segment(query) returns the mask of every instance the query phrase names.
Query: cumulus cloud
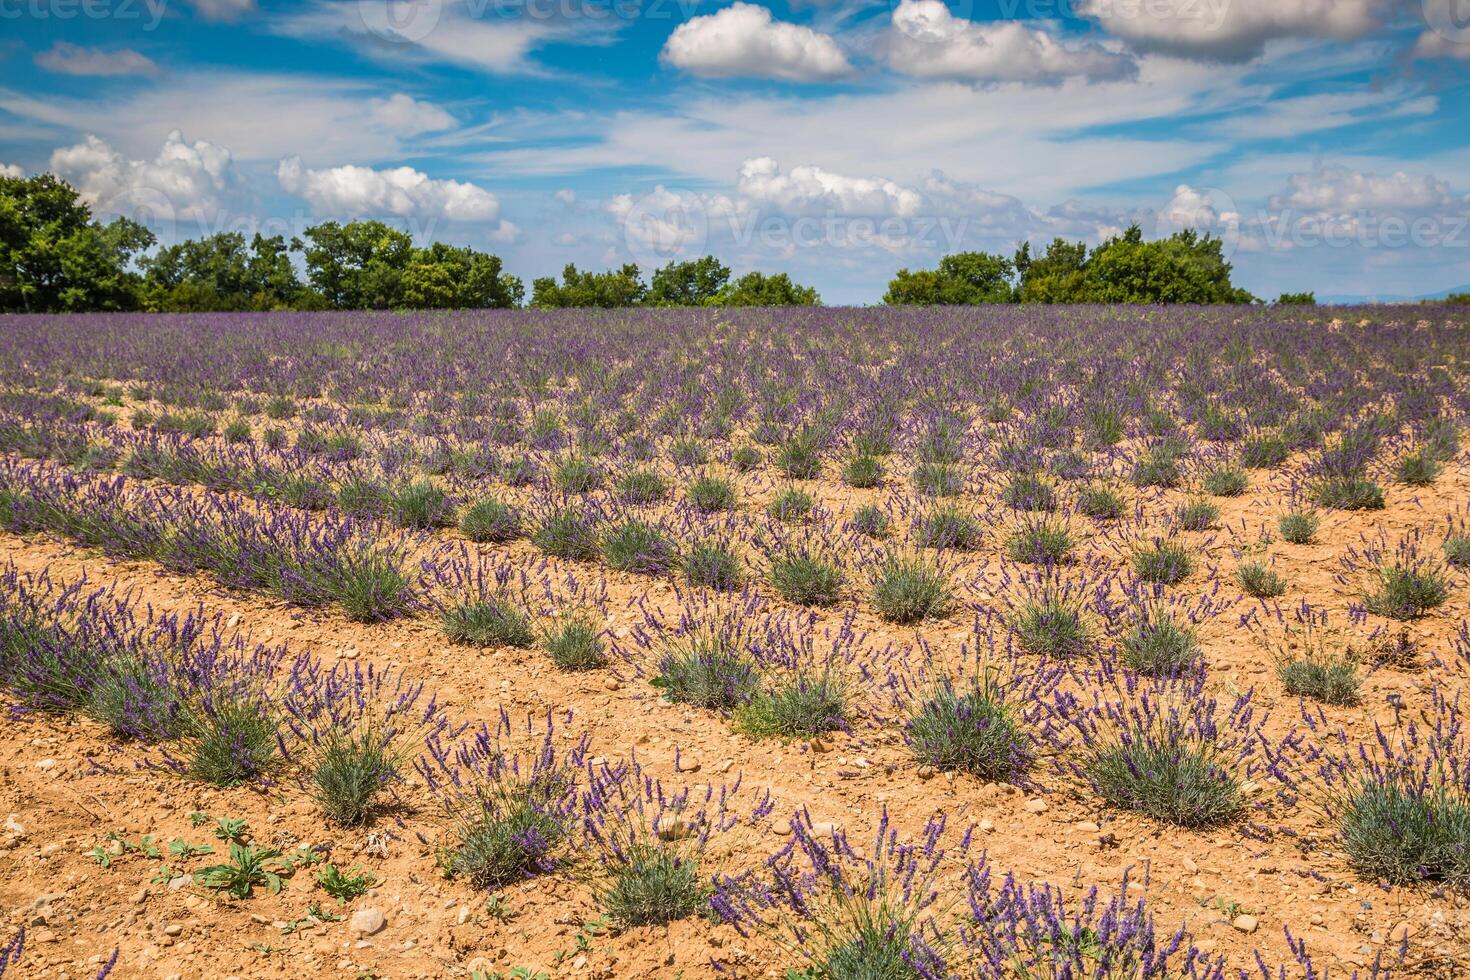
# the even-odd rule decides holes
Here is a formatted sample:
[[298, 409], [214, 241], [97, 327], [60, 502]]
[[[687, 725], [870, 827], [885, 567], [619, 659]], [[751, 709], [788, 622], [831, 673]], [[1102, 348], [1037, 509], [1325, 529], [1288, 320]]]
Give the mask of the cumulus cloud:
[[1400, 171], [1389, 174], [1366, 173], [1339, 166], [1329, 166], [1310, 173], [1295, 174], [1288, 178], [1286, 189], [1270, 198], [1272, 209], [1297, 211], [1326, 216], [1374, 210], [1387, 210], [1401, 212], [1423, 212], [1465, 207], [1467, 198], [1456, 196], [1445, 181], [1428, 174], [1412, 174]]
[[1140, 49], [1208, 60], [1243, 61], [1259, 55], [1268, 41], [1292, 37], [1348, 40], [1363, 37], [1379, 24], [1379, 16], [1396, 0], [1146, 0], [1079, 0], [1076, 13], [1094, 20], [1115, 36], [1123, 39]]
[[51, 155], [49, 169], [72, 184], [97, 214], [104, 217], [122, 215], [145, 221], [172, 221], [185, 218], [204, 218], [219, 211], [227, 196], [241, 189], [228, 148], [204, 140], [188, 143], [179, 129], [169, 133], [154, 160], [131, 160], [103, 140], [89, 133], [80, 144], [55, 150]]
[[577, 199], [577, 195], [575, 189], [563, 187], [557, 190], [553, 195], [555, 200], [569, 207], [575, 205]]
[[130, 49], [107, 50], [93, 47], [85, 47], [57, 40], [51, 48], [37, 54], [34, 60], [39, 67], [55, 73], [77, 76], [96, 77], [109, 77], [133, 75], [158, 75], [160, 68], [148, 57]]
[[448, 129], [456, 123], [455, 118], [441, 107], [429, 102], [417, 100], [403, 93], [397, 93], [386, 99], [376, 98], [369, 101], [369, 115], [372, 120], [387, 130], [405, 135], [415, 135]]
[[276, 177], [282, 189], [307, 200], [318, 214], [354, 218], [397, 218], [423, 222], [438, 221], [491, 224], [493, 237], [503, 241], [513, 238], [517, 230], [510, 223], [499, 219], [499, 202], [494, 194], [474, 184], [447, 179], [435, 179], [410, 167], [379, 169], [350, 165], [318, 169], [304, 167], [299, 157], [289, 157], [280, 161]]
[[4, 164], [0, 164], [0, 177], [5, 177], [19, 179], [26, 177], [24, 169], [18, 165]]
[[1423, 17], [1427, 28], [1419, 37], [1412, 51], [1413, 56], [1421, 58], [1452, 58], [1470, 62], [1470, 21], [1466, 18], [1461, 0], [1422, 0]]
[[832, 37], [803, 26], [774, 20], [768, 8], [749, 3], [738, 2], [713, 14], [694, 17], [674, 30], [660, 54], [663, 62], [703, 77], [755, 77], [794, 81], [829, 81], [850, 75], [853, 68]]
[[797, 166], [784, 175], [775, 159], [768, 157], [747, 159], [741, 166], [736, 188], [742, 197], [756, 204], [770, 206], [786, 213], [830, 213], [842, 215], [889, 216], [907, 217], [918, 213], [924, 199], [918, 192], [887, 179], [846, 176], [830, 172], [813, 165]]
[[1048, 32], [1016, 21], [978, 22], [953, 17], [943, 0], [902, 0], [894, 10], [886, 44], [888, 64], [895, 70], [914, 77], [947, 79], [974, 83], [1013, 82], [1032, 84], [1054, 84], [1073, 76], [1095, 81], [1134, 78], [1138, 67], [1130, 56], [1090, 43], [1064, 45]]

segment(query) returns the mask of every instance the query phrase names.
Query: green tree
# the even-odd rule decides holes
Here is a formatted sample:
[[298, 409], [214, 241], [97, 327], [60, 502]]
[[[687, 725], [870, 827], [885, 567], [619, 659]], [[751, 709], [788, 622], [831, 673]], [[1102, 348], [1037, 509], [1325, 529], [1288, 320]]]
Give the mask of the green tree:
[[543, 308], [564, 308], [591, 307], [612, 308], [633, 306], [643, 301], [647, 293], [647, 286], [641, 281], [639, 268], [633, 264], [625, 264], [620, 269], [603, 272], [581, 271], [569, 263], [564, 268], [560, 285], [552, 276], [533, 280], [532, 306]]
[[785, 272], [769, 276], [754, 270], [725, 287], [708, 304], [716, 306], [739, 307], [766, 306], [817, 306], [822, 302], [815, 288], [801, 286], [793, 282]]
[[219, 310], [262, 310], [289, 307], [298, 299], [303, 289], [289, 256], [289, 247], [282, 236], [267, 238], [256, 233], [248, 245], [242, 233], [227, 232], [163, 247], [141, 260], [144, 306], [150, 310], [176, 312]]
[[74, 188], [48, 173], [28, 178], [0, 177], [0, 310], [37, 312], [136, 309], [141, 278], [132, 268], [133, 259], [154, 244], [154, 235], [135, 221], [120, 217], [105, 226], [95, 221]]
[[1300, 292], [1296, 293], [1284, 293], [1280, 295], [1276, 301], [1276, 305], [1316, 305], [1315, 293], [1311, 292]]
[[1011, 302], [1014, 297], [1012, 282], [1015, 269], [1011, 260], [984, 252], [965, 252], [942, 257], [937, 270], [912, 272], [906, 269], [900, 270], [889, 284], [883, 302], [892, 305], [967, 305]]
[[1096, 248], [1088, 258], [1083, 271], [1082, 302], [1123, 304], [1224, 303], [1247, 303], [1254, 299], [1249, 293], [1233, 286], [1230, 280], [1231, 265], [1223, 259], [1223, 241], [1208, 235], [1202, 236], [1189, 228], [1165, 239], [1144, 242], [1140, 228], [1135, 224], [1122, 235], [1109, 239]]
[[414, 250], [403, 275], [401, 305], [410, 308], [505, 308], [519, 306], [524, 296], [524, 288], [520, 279], [503, 271], [500, 257], [467, 247], [455, 247], [436, 241], [428, 247]]
[[1020, 277], [1017, 289], [1018, 300], [1023, 303], [1070, 303], [1081, 302], [1083, 272], [1087, 259], [1088, 247], [1082, 242], [1070, 242], [1056, 237], [1040, 257], [1032, 258], [1029, 243], [1022, 243], [1015, 256], [1013, 263]]
[[345, 224], [329, 221], [307, 229], [305, 235], [309, 243], [302, 246], [309, 281], [331, 309], [388, 309], [402, 305], [404, 272], [414, 252], [410, 236], [379, 221], [356, 221]]
[[726, 285], [732, 271], [713, 256], [705, 256], [697, 260], [670, 263], [654, 272], [647, 298], [648, 304], [659, 306], [697, 306], [709, 304]]

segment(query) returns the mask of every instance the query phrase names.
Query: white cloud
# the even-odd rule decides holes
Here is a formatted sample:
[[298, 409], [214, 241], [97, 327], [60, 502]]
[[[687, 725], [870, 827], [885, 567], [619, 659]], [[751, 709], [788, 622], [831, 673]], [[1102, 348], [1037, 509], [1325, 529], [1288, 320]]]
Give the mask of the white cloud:
[[201, 71], [172, 76], [172, 84], [151, 86], [134, 91], [107, 91], [74, 97], [35, 94], [29, 91], [0, 88], [0, 107], [10, 114], [65, 131], [97, 134], [126, 155], [150, 155], [174, 128], [229, 147], [236, 160], [274, 163], [283, 157], [299, 153], [308, 164], [322, 165], [344, 159], [373, 163], [406, 157], [406, 142], [424, 128], [450, 118], [442, 109], [417, 100], [411, 107], [401, 99], [383, 98], [381, 89], [360, 81], [318, 76]]
[[953, 17], [943, 0], [902, 0], [892, 13], [892, 27], [886, 40], [887, 60], [892, 69], [912, 76], [982, 83], [988, 82], [1055, 83], [1075, 76], [1095, 81], [1131, 78], [1138, 72], [1133, 58], [1092, 43], [1064, 45], [1048, 32], [1016, 21], [978, 22]]
[[742, 197], [757, 204], [771, 206], [785, 213], [830, 213], [844, 215], [887, 216], [907, 217], [918, 213], [923, 196], [888, 179], [846, 176], [830, 172], [813, 165], [798, 166], [783, 175], [777, 161], [769, 157], [747, 159], [741, 166], [736, 188]]
[[319, 169], [305, 168], [296, 156], [279, 161], [277, 179], [282, 189], [307, 200], [315, 212], [323, 216], [397, 218], [420, 222], [440, 221], [494, 224], [494, 236], [504, 241], [514, 236], [516, 229], [508, 222], [499, 220], [499, 202], [494, 194], [472, 183], [433, 178], [408, 166], [378, 170], [367, 167], [348, 165]]
[[1470, 61], [1470, 23], [1466, 19], [1460, 0], [1422, 0], [1422, 10], [1424, 22], [1427, 27], [1417, 40], [1412, 52], [1413, 56], [1421, 58], [1449, 58]]
[[1079, 0], [1076, 13], [1095, 20], [1116, 37], [1126, 40], [1139, 49], [1211, 60], [1238, 61], [1258, 56], [1269, 41], [1281, 38], [1321, 38], [1347, 40], [1364, 37], [1378, 25], [1380, 15], [1397, 0]]
[[57, 40], [51, 48], [37, 54], [34, 60], [39, 67], [55, 73], [77, 76], [102, 77], [137, 75], [158, 75], [160, 68], [148, 57], [130, 49], [107, 50], [99, 48], [81, 46]]
[[570, 206], [574, 205], [577, 200], [577, 195], [575, 189], [565, 187], [557, 190], [554, 195], [555, 200], [565, 205]]
[[699, 76], [720, 78], [745, 76], [795, 81], [829, 81], [850, 75], [853, 69], [833, 38], [801, 25], [774, 21], [769, 9], [751, 3], [738, 2], [713, 14], [695, 17], [674, 29], [659, 57], [669, 64]]
[[98, 136], [88, 134], [81, 143], [52, 152], [49, 169], [72, 184], [96, 213], [104, 217], [123, 215], [147, 222], [153, 220], [168, 222], [188, 218], [203, 219], [221, 209], [227, 196], [241, 189], [228, 148], [203, 140], [187, 143], [179, 130], [171, 131], [152, 160], [129, 159]]
[[494, 75], [519, 74], [549, 74], [529, 59], [533, 49], [548, 42], [601, 43], [612, 38], [624, 22], [615, 17], [586, 17], [575, 20], [546, 16], [507, 17], [497, 4], [452, 2], [448, 0], [308, 0], [289, 13], [270, 18], [269, 29], [282, 35], [311, 41], [334, 40], [347, 43], [378, 60], [453, 64]]
[[0, 164], [0, 177], [5, 177], [19, 179], [23, 179], [26, 175], [24, 169], [18, 165], [4, 164]]
[[256, 6], [255, 0], [188, 0], [190, 6], [205, 19], [223, 21], [233, 21], [255, 10]]
[[1428, 174], [1412, 174], [1400, 171], [1389, 174], [1366, 173], [1339, 166], [1329, 166], [1310, 173], [1301, 173], [1290, 176], [1285, 190], [1271, 198], [1271, 208], [1279, 210], [1289, 210], [1327, 217], [1368, 211], [1425, 212], [1450, 209], [1463, 210], [1467, 204], [1467, 198], [1456, 196], [1445, 181]]
[[370, 118], [387, 130], [408, 135], [440, 131], [452, 127], [456, 121], [454, 117], [442, 108], [432, 103], [417, 100], [403, 93], [397, 93], [386, 99], [372, 99], [369, 103]]

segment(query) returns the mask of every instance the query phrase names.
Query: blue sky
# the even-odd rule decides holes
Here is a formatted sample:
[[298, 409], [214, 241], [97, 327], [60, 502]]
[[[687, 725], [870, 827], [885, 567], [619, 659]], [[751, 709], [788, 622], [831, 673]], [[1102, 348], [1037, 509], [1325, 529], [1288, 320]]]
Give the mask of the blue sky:
[[0, 166], [13, 173], [54, 170], [78, 186], [101, 215], [128, 214], [150, 222], [165, 240], [226, 229], [291, 234], [323, 218], [382, 217], [417, 234], [493, 250], [526, 279], [578, 266], [643, 265], [711, 252], [740, 270], [788, 271], [835, 303], [877, 302], [894, 269], [932, 266], [944, 252], [1073, 237], [1096, 241], [1136, 221], [1151, 235], [1194, 226], [1223, 236], [1244, 286], [1264, 296], [1305, 288], [1323, 295], [1422, 295], [1470, 282], [1470, 0], [798, 0], [782, 4], [656, 0], [0, 0]]

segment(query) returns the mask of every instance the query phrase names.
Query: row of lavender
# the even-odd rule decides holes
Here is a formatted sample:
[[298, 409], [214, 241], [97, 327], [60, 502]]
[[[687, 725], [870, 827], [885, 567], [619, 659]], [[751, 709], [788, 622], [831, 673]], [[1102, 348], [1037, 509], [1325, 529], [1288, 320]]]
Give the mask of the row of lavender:
[[[733, 866], [721, 857], [747, 848], [774, 808], [768, 796], [725, 786], [667, 788], [635, 762], [611, 764], [590, 759], [586, 738], [559, 752], [554, 722], [453, 724], [420, 685], [357, 665], [327, 668], [313, 658], [255, 644], [202, 613], [158, 616], [122, 593], [19, 576], [12, 568], [0, 581], [0, 679], [19, 713], [78, 711], [101, 722], [141, 764], [224, 785], [263, 781], [299, 785], [320, 803], [324, 819], [349, 827], [374, 819], [390, 792], [414, 814], [416, 791], [424, 790], [454, 818], [440, 839], [442, 867], [478, 888], [496, 889], [530, 875], [592, 872], [597, 901], [616, 922], [634, 928], [710, 911], [744, 931], [759, 931], [787, 949], [793, 964], [827, 973], [888, 967], [919, 977], [1063, 976], [1225, 977], [1226, 964], [1195, 949], [1184, 932], [1158, 934], [1145, 906], [1123, 887], [1114, 897], [1067, 902], [1062, 889], [996, 878], [984, 855], [970, 857], [972, 832], [953, 833], [937, 820], [909, 839], [883, 821], [866, 852], [853, 846], [840, 828], [815, 825], [803, 811], [791, 817], [791, 842], [753, 868]], [[1416, 813], [1434, 827], [1453, 823], [1446, 802], [1463, 795], [1466, 745], [1456, 704], [1437, 700], [1427, 731], [1413, 726], [1363, 746], [1340, 734], [1300, 732], [1276, 744], [1264, 736], [1248, 695], [1217, 709], [1195, 677], [1170, 690], [1104, 667], [1081, 688], [1095, 692], [1086, 704], [1044, 666], [976, 690], [1004, 708], [1008, 690], [1039, 712], [992, 717], [1020, 736], [998, 777], [1029, 783], [1030, 747], [1074, 733], [1083, 748], [1072, 763], [1082, 778], [1127, 781], [1130, 765], [1158, 766], [1160, 758], [1197, 753], [1195, 796], [1250, 773], [1274, 783], [1272, 801], [1245, 799], [1249, 787], [1233, 782], [1234, 812], [1215, 811], [1211, 819], [1263, 816], [1304, 789], [1326, 811], [1334, 838], [1364, 874], [1379, 875], [1362, 857], [1413, 845], [1423, 827], [1404, 828], [1403, 816]], [[1440, 841], [1397, 867], [1460, 882], [1469, 868]], [[913, 745], [934, 734], [920, 714], [907, 727]], [[1316, 976], [1304, 944], [1291, 943], [1304, 976]], [[957, 682], [947, 680], [936, 689], [941, 701]]]

